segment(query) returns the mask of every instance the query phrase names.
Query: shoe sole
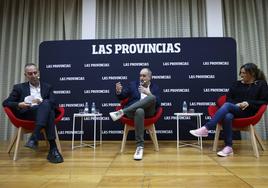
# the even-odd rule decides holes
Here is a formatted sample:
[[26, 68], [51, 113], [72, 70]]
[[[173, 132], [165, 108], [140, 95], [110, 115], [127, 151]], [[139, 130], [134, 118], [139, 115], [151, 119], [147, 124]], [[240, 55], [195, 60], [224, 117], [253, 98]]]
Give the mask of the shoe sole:
[[63, 163], [65, 161], [61, 160], [63, 161], [56, 160], [58, 161], [52, 161], [48, 159], [47, 159], [49, 162], [54, 164]]
[[193, 132], [195, 131], [189, 131], [191, 135], [192, 133], [193, 136], [200, 137], [208, 137], [208, 135], [199, 135], [195, 133]]
[[64, 161], [64, 159], [60, 159], [50, 160], [48, 156], [47, 159], [50, 163], [55, 163], [53, 164], [59, 163], [63, 163]]
[[142, 158], [140, 159], [134, 158], [134, 160], [138, 161], [142, 160]]

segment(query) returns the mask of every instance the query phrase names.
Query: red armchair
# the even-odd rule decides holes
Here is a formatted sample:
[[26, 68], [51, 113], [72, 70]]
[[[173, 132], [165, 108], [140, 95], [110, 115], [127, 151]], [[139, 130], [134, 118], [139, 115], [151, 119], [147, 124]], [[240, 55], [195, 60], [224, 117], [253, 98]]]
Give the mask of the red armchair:
[[[245, 118], [235, 118], [233, 121], [233, 130], [245, 131], [249, 131], [251, 140], [251, 143], [253, 148], [254, 154], [257, 158], [259, 157], [259, 153], [256, 140], [257, 140], [262, 150], [265, 150], [265, 147], [261, 139], [254, 129], [254, 126], [261, 120], [262, 116], [266, 110], [267, 106], [268, 105], [263, 104], [259, 109], [257, 113], [253, 116]], [[217, 106], [209, 106], [208, 108], [208, 112], [211, 117], [213, 117], [218, 109], [218, 108], [224, 104], [226, 100], [226, 95], [219, 97], [217, 101]], [[222, 127], [220, 123], [216, 126], [216, 131], [214, 139], [213, 147], [213, 151], [216, 151], [217, 149], [220, 131]]]
[[[10, 153], [16, 141], [15, 149], [14, 153], [13, 160], [16, 160], [17, 158], [18, 150], [20, 143], [22, 133], [23, 134], [33, 132], [35, 126], [35, 122], [33, 121], [20, 119], [16, 117], [12, 111], [9, 107], [4, 107], [4, 110], [9, 119], [14, 126], [18, 128], [8, 147], [7, 152]], [[54, 122], [56, 124], [61, 120], [64, 115], [64, 108], [62, 107], [58, 107], [57, 109], [59, 112]], [[56, 126], [55, 125], [56, 139], [56, 143], [60, 153], [61, 153], [61, 148], [57, 132]], [[46, 136], [44, 129], [42, 129], [42, 133], [44, 134], [44, 137], [47, 141]]]
[[[156, 112], [156, 113], [153, 117], [147, 118], [144, 121], [144, 127], [148, 132], [153, 142], [155, 149], [155, 151], [159, 151], [159, 147], [157, 137], [155, 128], [155, 124], [161, 116], [163, 112], [163, 108], [161, 107], [159, 107]], [[131, 130], [135, 130], [134, 127], [134, 120], [124, 116], [119, 120], [125, 125], [124, 130], [123, 136], [120, 153], [124, 152], [127, 136], [129, 131]], [[120, 110], [120, 109], [124, 108], [124, 107], [128, 100], [128, 98], [123, 100], [119, 103], [122, 105], [116, 107], [116, 110]]]

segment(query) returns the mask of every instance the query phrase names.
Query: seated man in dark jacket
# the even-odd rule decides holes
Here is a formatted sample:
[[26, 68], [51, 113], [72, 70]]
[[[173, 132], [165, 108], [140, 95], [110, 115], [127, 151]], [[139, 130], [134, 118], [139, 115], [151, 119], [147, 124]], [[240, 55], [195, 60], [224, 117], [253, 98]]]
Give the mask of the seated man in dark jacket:
[[25, 146], [32, 149], [36, 149], [38, 145], [38, 141], [40, 132], [43, 127], [46, 132], [50, 145], [50, 149], [47, 158], [50, 162], [55, 163], [59, 163], [63, 162], [63, 157], [59, 152], [56, 145], [55, 138], [56, 138], [54, 121], [55, 117], [56, 102], [51, 85], [39, 81], [39, 72], [37, 66], [34, 64], [25, 64], [25, 71], [24, 75], [28, 80], [28, 82], [18, 84], [14, 85], [13, 89], [8, 98], [4, 100], [3, 105], [11, 108], [17, 117], [28, 120], [34, 120], [36, 125], [36, 126], [29, 140]]
[[137, 147], [134, 157], [135, 160], [141, 160], [143, 156], [144, 140], [144, 118], [153, 116], [155, 113], [157, 108], [160, 106], [159, 87], [151, 81], [152, 75], [152, 71], [148, 68], [143, 68], [140, 72], [140, 77], [139, 81], [134, 81], [130, 83], [128, 87], [124, 88], [123, 87], [120, 82], [116, 83], [116, 94], [119, 100], [126, 99], [124, 98], [129, 98], [128, 102], [125, 108], [121, 110], [114, 112], [109, 113], [114, 122], [119, 119], [124, 115], [130, 118], [134, 119], [135, 129], [135, 136]]

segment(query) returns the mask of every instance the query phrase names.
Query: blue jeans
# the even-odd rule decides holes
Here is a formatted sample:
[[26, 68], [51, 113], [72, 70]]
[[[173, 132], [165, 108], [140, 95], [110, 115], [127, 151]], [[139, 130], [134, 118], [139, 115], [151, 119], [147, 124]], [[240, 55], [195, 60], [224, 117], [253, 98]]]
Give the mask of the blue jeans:
[[221, 106], [215, 114], [213, 118], [204, 125], [208, 130], [213, 129], [216, 127], [217, 123], [221, 122], [224, 133], [224, 141], [226, 146], [228, 146], [232, 147], [232, 122], [235, 117], [244, 117], [248, 116], [244, 111], [240, 109], [240, 107], [234, 104], [227, 102]]

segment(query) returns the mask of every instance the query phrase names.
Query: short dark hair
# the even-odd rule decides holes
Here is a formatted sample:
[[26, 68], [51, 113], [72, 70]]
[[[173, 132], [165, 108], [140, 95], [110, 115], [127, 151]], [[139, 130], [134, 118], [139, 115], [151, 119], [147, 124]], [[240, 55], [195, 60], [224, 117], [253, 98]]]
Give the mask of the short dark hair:
[[26, 70], [26, 68], [30, 66], [34, 66], [38, 69], [37, 65], [33, 63], [27, 63], [26, 65], [25, 63], [24, 70]]

